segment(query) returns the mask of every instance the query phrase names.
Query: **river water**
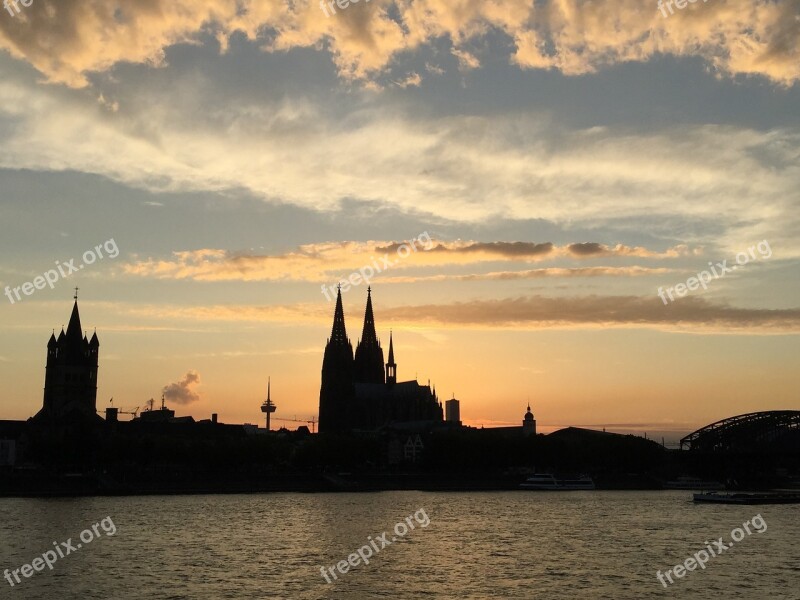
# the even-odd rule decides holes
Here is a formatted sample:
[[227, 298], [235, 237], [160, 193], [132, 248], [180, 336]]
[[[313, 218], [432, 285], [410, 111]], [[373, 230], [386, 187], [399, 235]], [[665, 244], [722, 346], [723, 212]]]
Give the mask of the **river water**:
[[[707, 598], [800, 599], [800, 506], [692, 505], [689, 492], [580, 492], [491, 492], [469, 493], [392, 492], [355, 494], [286, 494], [54, 499], [0, 499], [0, 569], [9, 569], [13, 588], [6, 579], [0, 580], [0, 598], [205, 599], [279, 598], [306, 599], [339, 598], [520, 598], [615, 598]], [[689, 571], [666, 587], [656, 577], [708, 546], [717, 551], [702, 568]], [[54, 547], [55, 541], [64, 557], [27, 577], [13, 572]], [[731, 531], [747, 522], [751, 532], [732, 544]], [[344, 563], [360, 548], [370, 564], [352, 556], [354, 567]], [[90, 541], [77, 548], [81, 533]], [[720, 552], [715, 539], [730, 547]], [[330, 583], [321, 575], [324, 566]]]

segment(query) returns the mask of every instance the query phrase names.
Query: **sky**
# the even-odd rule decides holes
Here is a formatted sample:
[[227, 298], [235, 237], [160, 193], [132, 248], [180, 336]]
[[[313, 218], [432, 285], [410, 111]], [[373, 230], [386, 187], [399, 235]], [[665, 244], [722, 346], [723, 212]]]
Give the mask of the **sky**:
[[177, 414], [259, 424], [269, 376], [279, 424], [293, 428], [317, 416], [322, 355], [332, 322], [334, 289], [342, 279], [346, 325], [354, 346], [360, 336], [369, 277], [378, 332], [386, 351], [392, 330], [399, 379], [433, 383], [441, 399], [459, 398], [464, 423], [484, 427], [520, 424], [528, 401], [544, 433], [569, 425], [676, 438], [715, 420], [759, 410], [799, 409], [800, 257], [800, 3], [795, 0], [712, 0], [692, 3], [633, 0], [364, 0], [354, 3], [253, 0], [37, 0], [0, 10], [0, 289], [0, 373], [5, 397], [0, 418], [25, 420], [41, 408], [46, 343], [68, 320], [77, 286], [83, 327], [100, 338], [98, 409], [113, 404], [129, 412], [164, 393]]

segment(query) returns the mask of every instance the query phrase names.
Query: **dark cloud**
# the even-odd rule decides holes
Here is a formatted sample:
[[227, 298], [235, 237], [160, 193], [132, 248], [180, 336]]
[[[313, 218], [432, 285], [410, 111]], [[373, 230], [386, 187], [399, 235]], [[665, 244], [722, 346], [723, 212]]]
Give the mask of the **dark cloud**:
[[597, 243], [573, 243], [568, 246], [569, 253], [579, 256], [583, 256], [604, 255], [609, 253], [609, 249], [604, 245]]
[[388, 309], [383, 312], [386, 319], [448, 325], [502, 327], [522, 325], [558, 326], [571, 325], [586, 325], [679, 327], [683, 326], [723, 330], [760, 329], [791, 332], [800, 331], [800, 309], [786, 309], [778, 310], [739, 308], [713, 303], [699, 297], [685, 297], [665, 306], [655, 292], [652, 297], [626, 296], [551, 297], [533, 296], [493, 300], [480, 300], [448, 304], [407, 306]]
[[[480, 252], [506, 257], [533, 257], [544, 256], [551, 253], [554, 249], [554, 245], [550, 242], [543, 243], [525, 242], [474, 242], [464, 245], [460, 245], [453, 243], [438, 243], [426, 251], [436, 253], [467, 254]], [[393, 243], [386, 246], [375, 246], [375, 252], [396, 252], [405, 242], [403, 243]], [[420, 247], [420, 241], [416, 245]]]
[[503, 256], [514, 257], [540, 256], [550, 254], [553, 250], [554, 246], [551, 242], [543, 243], [521, 242], [476, 242], [464, 248], [462, 251], [466, 253], [473, 252], [482, 252], [495, 253]]
[[568, 278], [589, 277], [632, 277], [667, 274], [675, 270], [664, 268], [651, 268], [638, 266], [624, 267], [613, 267], [601, 266], [599, 267], [563, 268], [555, 267], [514, 271], [506, 271], [452, 275], [448, 274], [425, 276], [400, 276], [383, 278], [381, 283], [400, 283], [452, 281], [505, 281], [554, 277]]

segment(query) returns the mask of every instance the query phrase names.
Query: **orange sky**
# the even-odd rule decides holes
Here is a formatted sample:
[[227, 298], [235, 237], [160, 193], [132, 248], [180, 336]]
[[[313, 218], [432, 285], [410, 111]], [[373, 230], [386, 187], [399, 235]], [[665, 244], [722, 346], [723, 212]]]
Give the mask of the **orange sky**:
[[[267, 377], [271, 375], [278, 418], [311, 419], [317, 411], [322, 355], [334, 311], [329, 291], [346, 278], [345, 309], [351, 339], [360, 334], [368, 277], [373, 285], [376, 325], [384, 343], [393, 329], [399, 376], [434, 382], [441, 398], [460, 398], [464, 422], [481, 425], [520, 424], [529, 398], [542, 432], [571, 424], [674, 437], [721, 418], [766, 409], [799, 409], [800, 370], [800, 111], [800, 4], [790, 0], [720, 0], [692, 3], [668, 18], [639, 0], [453, 2], [449, 0], [371, 0], [326, 18], [316, 3], [249, 0], [156, 0], [146, 3], [37, 1], [18, 15], [0, 17], [0, 297], [0, 375], [6, 394], [0, 418], [26, 419], [41, 407], [46, 339], [69, 318], [73, 286], [79, 286], [84, 327], [101, 338], [98, 404], [134, 410], [169, 388], [175, 411], [201, 419], [217, 412], [223, 422], [260, 422]], [[40, 290], [32, 282], [73, 258], [82, 267]], [[83, 265], [86, 252], [111, 244], [119, 251]]]

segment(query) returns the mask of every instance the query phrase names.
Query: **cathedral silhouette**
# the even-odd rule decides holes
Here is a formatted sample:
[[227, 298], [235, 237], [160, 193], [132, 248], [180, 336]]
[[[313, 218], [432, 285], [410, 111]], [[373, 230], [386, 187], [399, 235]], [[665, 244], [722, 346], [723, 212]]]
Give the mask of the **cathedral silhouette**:
[[390, 332], [388, 361], [384, 364], [384, 354], [376, 333], [371, 296], [371, 287], [368, 292], [362, 335], [354, 354], [351, 342], [347, 336], [340, 289], [338, 292], [331, 335], [326, 344], [323, 361], [319, 411], [319, 432], [338, 432], [358, 430], [371, 430], [397, 423], [424, 422], [443, 422], [443, 409], [434, 389], [427, 385], [420, 385], [416, 380], [397, 383], [397, 367], [394, 356], [393, 340]]

